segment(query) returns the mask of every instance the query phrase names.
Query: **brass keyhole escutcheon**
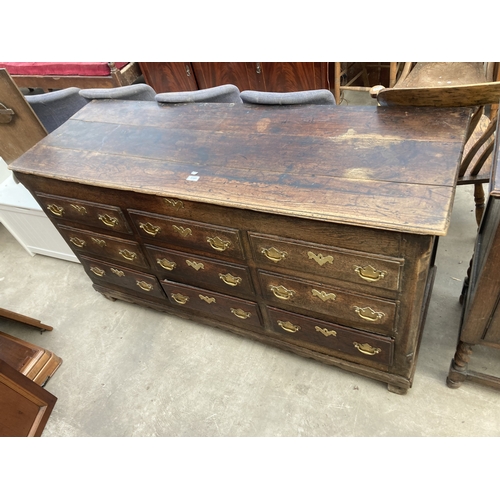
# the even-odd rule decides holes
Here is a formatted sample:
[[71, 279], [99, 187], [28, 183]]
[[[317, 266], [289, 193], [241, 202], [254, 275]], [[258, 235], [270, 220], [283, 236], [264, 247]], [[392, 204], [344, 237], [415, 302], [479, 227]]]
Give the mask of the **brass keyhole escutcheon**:
[[204, 268], [204, 264], [189, 260], [186, 260], [187, 265], [191, 267], [197, 271], [205, 269]]
[[119, 277], [124, 277], [125, 275], [125, 273], [121, 270], [115, 268], [111, 268], [111, 271], [116, 275]]
[[312, 292], [312, 295], [319, 298], [323, 301], [332, 300], [330, 301], [335, 301], [336, 299], [336, 294], [332, 293], [328, 293], [324, 291], [319, 291], [315, 289], [312, 289], [311, 294]]
[[320, 333], [327, 337], [330, 336], [337, 336], [337, 332], [334, 330], [329, 330], [326, 328], [318, 327], [320, 326], [315, 326], [315, 330]]
[[216, 301], [217, 300], [213, 297], [209, 297], [201, 294], [199, 294], [199, 298], [208, 304], [215, 303]]
[[173, 229], [183, 237], [185, 238], [191, 236], [192, 234], [192, 230], [189, 228], [185, 228], [181, 226], [173, 225]]
[[85, 207], [80, 205], [75, 204], [71, 204], [71, 207], [77, 211], [82, 216], [87, 214], [87, 211]]
[[324, 256], [320, 253], [321, 254], [316, 254], [311, 251], [309, 251], [307, 255], [308, 255], [309, 259], [313, 259], [316, 263], [322, 266], [327, 263], [333, 264], [334, 258], [333, 260], [333, 256]]

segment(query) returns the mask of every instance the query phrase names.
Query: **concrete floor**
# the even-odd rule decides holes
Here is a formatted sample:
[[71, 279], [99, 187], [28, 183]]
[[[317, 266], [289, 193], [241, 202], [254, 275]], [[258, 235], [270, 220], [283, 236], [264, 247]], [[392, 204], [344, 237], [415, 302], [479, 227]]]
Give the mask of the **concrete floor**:
[[[43, 437], [132, 436], [307, 436], [311, 437], [400, 436], [500, 436], [500, 393], [471, 383], [454, 390], [447, 388], [445, 381], [456, 344], [460, 315], [458, 299], [472, 252], [476, 230], [472, 190], [466, 186], [458, 188], [449, 233], [440, 240], [437, 258], [437, 274], [413, 385], [405, 397], [389, 393], [385, 384], [279, 350], [233, 334], [120, 301], [112, 302], [94, 291], [81, 265], [40, 255], [31, 257], [4, 227], [0, 225], [0, 306], [35, 318], [54, 327], [53, 331], [41, 333], [34, 328], [0, 319], [0, 330], [53, 351], [63, 359], [63, 364], [45, 387], [59, 399], [44, 431]], [[493, 370], [499, 357], [477, 348], [470, 367], [477, 370]]]

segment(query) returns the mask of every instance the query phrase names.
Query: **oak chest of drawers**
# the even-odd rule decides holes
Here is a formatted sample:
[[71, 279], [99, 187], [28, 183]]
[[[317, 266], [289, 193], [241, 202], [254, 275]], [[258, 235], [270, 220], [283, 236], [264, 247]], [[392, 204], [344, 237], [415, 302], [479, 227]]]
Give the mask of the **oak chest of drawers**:
[[[29, 189], [81, 261], [96, 290], [109, 298], [125, 300], [213, 325], [388, 383], [389, 390], [403, 394], [411, 385], [434, 272], [434, 255], [438, 236], [446, 233], [456, 183], [456, 171], [469, 118], [468, 110], [436, 110], [393, 108], [322, 106], [275, 107], [222, 104], [196, 104], [161, 107], [152, 102], [94, 101], [11, 165], [17, 177]], [[435, 183], [420, 183], [433, 170]]]

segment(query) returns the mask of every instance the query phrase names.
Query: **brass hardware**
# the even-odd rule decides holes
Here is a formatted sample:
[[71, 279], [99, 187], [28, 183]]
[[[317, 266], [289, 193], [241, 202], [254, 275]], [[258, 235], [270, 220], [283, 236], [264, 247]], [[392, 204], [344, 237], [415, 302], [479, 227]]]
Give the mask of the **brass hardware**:
[[327, 337], [330, 336], [336, 336], [337, 334], [338, 333], [334, 330], [329, 330], [326, 328], [322, 328], [318, 326], [315, 326], [315, 330], [320, 333]]
[[295, 333], [302, 328], [298, 325], [295, 325], [288, 321], [283, 322], [285, 321], [278, 320], [277, 322], [280, 327], [284, 330], [291, 333]]
[[363, 279], [370, 282], [375, 282], [385, 277], [387, 272], [385, 271], [376, 270], [372, 265], [368, 265], [363, 267], [361, 266], [355, 266], [354, 269], [357, 274]]
[[90, 269], [93, 273], [100, 277], [104, 276], [106, 274], [105, 271], [97, 267], [94, 266], [90, 268]]
[[120, 255], [127, 260], [132, 261], [137, 257], [137, 254], [126, 249], [122, 249], [118, 251]]
[[71, 207], [75, 209], [80, 215], [86, 215], [87, 213], [87, 211], [85, 207], [80, 205], [72, 204], [71, 203]]
[[169, 271], [171, 271], [176, 267], [176, 263], [168, 260], [166, 258], [160, 259], [158, 258], [156, 262], [163, 268]]
[[145, 223], [141, 222], [142, 223], [139, 223], [140, 228], [148, 234], [152, 236], [156, 236], [160, 230], [161, 229], [159, 226], [155, 226], [149, 222]]
[[248, 319], [251, 315], [251, 313], [244, 311], [243, 310], [238, 308], [238, 309], [231, 308], [230, 310], [234, 315], [240, 319]]
[[242, 283], [242, 278], [233, 276], [229, 273], [225, 274], [219, 273], [219, 278], [226, 284], [233, 287], [238, 285]]
[[198, 263], [190, 260], [186, 260], [187, 265], [193, 268], [197, 271], [201, 269], [204, 269], [204, 264], [202, 263]]
[[223, 240], [217, 236], [217, 237], [213, 238], [211, 237], [207, 237], [206, 241], [210, 244], [212, 248], [216, 250], [221, 252], [226, 250], [231, 245], [231, 241]]
[[174, 230], [179, 233], [182, 237], [187, 237], [192, 235], [192, 230], [189, 228], [184, 228], [180, 226], [173, 225]]
[[111, 268], [111, 271], [116, 275], [120, 277], [124, 277], [125, 275], [125, 273], [121, 270], [113, 268]]
[[153, 288], [153, 285], [144, 281], [136, 281], [137, 286], [139, 286], [142, 290], [150, 292]]
[[272, 248], [262, 248], [261, 251], [268, 259], [274, 262], [278, 262], [286, 258], [288, 254], [284, 251], [280, 251], [274, 247], [270, 247]]
[[11, 108], [7, 108], [3, 103], [0, 103], [0, 123], [6, 124], [11, 122], [13, 117], [15, 113], [14, 112]]
[[49, 204], [51, 205], [47, 205], [47, 209], [49, 209], [54, 215], [59, 216], [63, 216], [64, 212], [64, 208], [56, 205], [54, 204]]
[[317, 297], [324, 301], [330, 300], [335, 301], [336, 299], [336, 294], [332, 293], [328, 293], [324, 291], [319, 291], [315, 289], [312, 289], [312, 295]]
[[333, 256], [323, 256], [321, 253], [316, 255], [311, 251], [309, 251], [308, 254], [309, 259], [313, 259], [315, 261], [321, 266], [322, 266], [326, 263], [328, 263], [333, 264], [333, 260], [334, 260]]
[[181, 200], [177, 200], [166, 198], [164, 198], [165, 203], [178, 210], [184, 208], [183, 202]]
[[106, 246], [106, 244], [105, 240], [99, 239], [100, 238], [91, 237], [92, 241], [98, 245], [102, 247]]
[[114, 227], [118, 225], [118, 219], [107, 214], [102, 215], [100, 213], [98, 216], [99, 220], [105, 224], [105, 225], [110, 227]]
[[184, 295], [180, 293], [172, 293], [171, 295], [175, 302], [176, 302], [183, 305], [187, 303], [189, 301], [189, 297]]
[[292, 290], [290, 290], [281, 285], [277, 286], [271, 284], [270, 289], [276, 297], [283, 300], [287, 300], [291, 299], [296, 292]]
[[363, 319], [369, 321], [373, 321], [371, 322], [377, 321], [384, 317], [386, 315], [382, 312], [377, 312], [372, 309], [369, 307], [362, 308], [355, 305], [354, 309], [357, 314]]
[[260, 63], [256, 63], [256, 72], [257, 74], [261, 74], [261, 65]]
[[357, 350], [363, 354], [372, 356], [380, 353], [381, 349], [380, 348], [376, 348], [366, 343], [361, 344], [357, 342], [353, 342], [353, 344]]
[[216, 301], [216, 299], [215, 298], [206, 296], [199, 294], [199, 298], [204, 301], [208, 304], [215, 303]]
[[80, 248], [83, 248], [86, 244], [85, 240], [83, 240], [77, 237], [73, 236], [69, 238], [71, 243]]

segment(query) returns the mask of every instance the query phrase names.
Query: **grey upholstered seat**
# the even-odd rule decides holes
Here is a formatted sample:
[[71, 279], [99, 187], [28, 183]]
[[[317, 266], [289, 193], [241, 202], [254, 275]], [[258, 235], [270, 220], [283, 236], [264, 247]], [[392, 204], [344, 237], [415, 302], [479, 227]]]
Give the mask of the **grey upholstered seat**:
[[80, 91], [80, 95], [89, 101], [96, 99], [136, 100], [141, 101], [154, 101], [156, 93], [152, 87], [146, 84], [140, 83], [120, 87], [103, 89], [99, 88], [89, 89], [83, 89]]
[[72, 87], [45, 93], [32, 95], [25, 95], [25, 98], [41, 122], [49, 133], [56, 129], [71, 117], [80, 109], [87, 104], [87, 100], [79, 95], [80, 88]]
[[311, 104], [332, 105], [336, 104], [333, 94], [328, 89], [319, 89], [317, 90], [313, 90], [290, 92], [266, 92], [249, 90], [241, 92], [240, 96], [244, 103], [267, 105], [288, 105]]
[[227, 84], [210, 88], [193, 91], [175, 92], [160, 93], [156, 95], [156, 101], [161, 105], [169, 104], [188, 103], [241, 103], [240, 92], [237, 86], [231, 84]]

